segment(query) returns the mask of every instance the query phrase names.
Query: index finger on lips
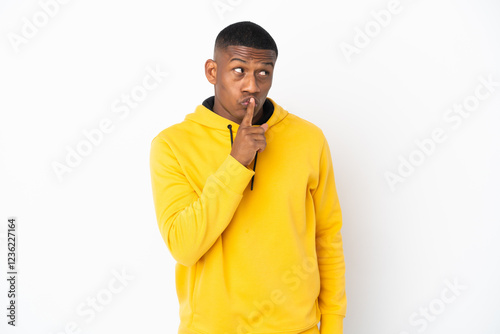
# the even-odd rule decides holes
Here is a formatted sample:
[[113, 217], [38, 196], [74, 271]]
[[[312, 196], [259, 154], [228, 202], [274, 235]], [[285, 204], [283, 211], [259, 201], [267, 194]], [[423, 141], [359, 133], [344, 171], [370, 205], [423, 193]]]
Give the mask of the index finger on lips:
[[252, 127], [252, 122], [255, 105], [255, 101], [254, 98], [251, 98], [247, 106], [246, 113], [242, 121], [241, 125], [248, 127]]

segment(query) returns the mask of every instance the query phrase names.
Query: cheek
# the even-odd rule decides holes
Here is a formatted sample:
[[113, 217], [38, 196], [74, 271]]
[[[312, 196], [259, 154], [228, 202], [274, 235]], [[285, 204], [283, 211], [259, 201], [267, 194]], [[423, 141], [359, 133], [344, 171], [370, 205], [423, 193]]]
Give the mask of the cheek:
[[226, 79], [223, 83], [222, 89], [225, 95], [235, 97], [239, 96], [239, 89], [240, 85], [239, 82]]
[[267, 87], [269, 89], [271, 87], [272, 83], [272, 78], [273, 80], [272, 74], [270, 77], [266, 79], [263, 83], [263, 86]]

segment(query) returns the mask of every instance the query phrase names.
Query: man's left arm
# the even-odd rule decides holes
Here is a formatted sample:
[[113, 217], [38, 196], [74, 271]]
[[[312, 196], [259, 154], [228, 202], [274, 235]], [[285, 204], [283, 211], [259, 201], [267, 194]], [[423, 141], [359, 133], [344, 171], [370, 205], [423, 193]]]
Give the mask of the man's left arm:
[[345, 268], [341, 231], [342, 223], [342, 215], [334, 178], [334, 174], [331, 155], [328, 143], [325, 137], [321, 154], [320, 163], [320, 170], [318, 184], [313, 194], [316, 218], [316, 247], [321, 284], [321, 288], [319, 296], [319, 306], [322, 313], [320, 329], [321, 334], [343, 334], [343, 320], [346, 313]]

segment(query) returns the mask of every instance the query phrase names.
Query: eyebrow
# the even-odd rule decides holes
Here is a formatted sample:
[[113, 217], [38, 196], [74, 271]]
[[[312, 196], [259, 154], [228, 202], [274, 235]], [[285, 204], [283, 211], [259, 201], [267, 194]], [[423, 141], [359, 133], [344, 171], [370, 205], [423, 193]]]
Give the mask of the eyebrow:
[[[235, 61], [239, 61], [241, 62], [246, 63], [248, 62], [239, 58], [232, 58], [230, 61], [230, 62]], [[271, 62], [260, 62], [265, 65], [269, 65], [274, 68], [274, 64]]]

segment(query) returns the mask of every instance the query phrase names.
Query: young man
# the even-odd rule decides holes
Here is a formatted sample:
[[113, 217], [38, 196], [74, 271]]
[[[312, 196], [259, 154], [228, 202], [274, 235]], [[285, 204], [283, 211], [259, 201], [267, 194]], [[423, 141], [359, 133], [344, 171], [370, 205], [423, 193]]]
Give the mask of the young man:
[[208, 81], [214, 85], [215, 95], [208, 98], [181, 122], [164, 129], [152, 141], [150, 162], [153, 194], [159, 231], [176, 262], [176, 285], [180, 308], [179, 334], [241, 334], [245, 333], [278, 334], [319, 334], [317, 324], [321, 321], [320, 334], [341, 334], [346, 309], [345, 270], [341, 233], [342, 217], [337, 195], [329, 146], [319, 127], [288, 112], [268, 97], [278, 52], [274, 39], [260, 26], [250, 22], [238, 22], [227, 27], [219, 33], [215, 43], [214, 58], [206, 61], [205, 72]]

